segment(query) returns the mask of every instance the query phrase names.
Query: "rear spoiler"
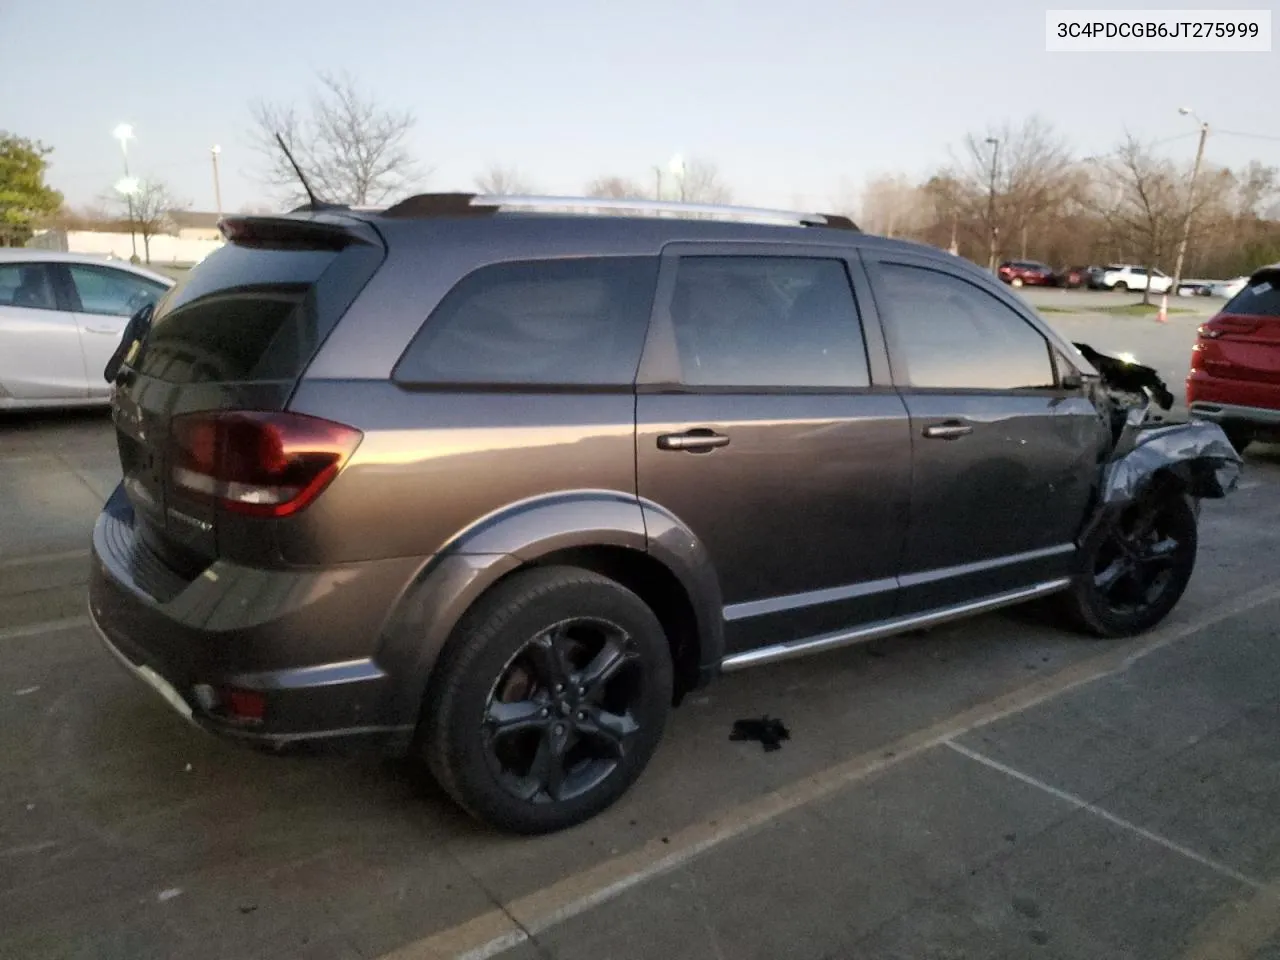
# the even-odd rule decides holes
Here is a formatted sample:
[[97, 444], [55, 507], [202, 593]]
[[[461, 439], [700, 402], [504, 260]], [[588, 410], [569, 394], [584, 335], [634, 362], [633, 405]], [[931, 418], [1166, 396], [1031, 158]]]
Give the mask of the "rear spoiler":
[[371, 229], [359, 221], [338, 219], [298, 218], [290, 216], [233, 216], [221, 219], [218, 224], [219, 230], [228, 242], [241, 247], [273, 249], [317, 249], [340, 250], [356, 244], [377, 246], [379, 242]]

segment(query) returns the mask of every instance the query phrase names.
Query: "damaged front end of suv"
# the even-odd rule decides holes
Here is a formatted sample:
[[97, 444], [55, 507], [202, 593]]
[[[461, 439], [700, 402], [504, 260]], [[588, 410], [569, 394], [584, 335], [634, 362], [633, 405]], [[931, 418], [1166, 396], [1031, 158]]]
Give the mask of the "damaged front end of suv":
[[1111, 430], [1111, 445], [1100, 461], [1094, 504], [1077, 537], [1080, 567], [1067, 606], [1079, 625], [1100, 636], [1128, 636], [1162, 620], [1182, 591], [1165, 589], [1168, 579], [1185, 581], [1195, 560], [1199, 500], [1223, 498], [1237, 487], [1243, 461], [1219, 426], [1209, 422], [1167, 422], [1153, 417], [1153, 406], [1167, 411], [1173, 407], [1173, 396], [1153, 368], [1098, 351], [1080, 342], [1073, 345], [1098, 373], [1087, 379], [1092, 401]]

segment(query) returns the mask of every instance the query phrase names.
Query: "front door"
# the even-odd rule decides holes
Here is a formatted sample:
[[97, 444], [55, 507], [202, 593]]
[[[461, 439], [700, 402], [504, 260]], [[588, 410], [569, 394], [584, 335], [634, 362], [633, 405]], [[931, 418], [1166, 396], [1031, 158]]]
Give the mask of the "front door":
[[910, 471], [908, 421], [903, 402], [887, 383], [887, 362], [878, 330], [865, 338], [850, 277], [865, 289], [865, 281], [839, 249], [680, 244], [665, 251], [655, 318], [637, 389], [637, 471], [639, 495], [675, 515], [706, 548], [721, 583], [728, 653], [817, 635], [892, 615], [901, 542], [905, 531]]
[[1044, 334], [1004, 291], [937, 260], [883, 252], [867, 260], [893, 363], [894, 375], [910, 415], [913, 452], [910, 520], [901, 570], [902, 613], [909, 614], [1057, 579], [1069, 573], [1079, 530], [1091, 498], [1105, 431], [1082, 386], [1061, 375], [1067, 369]]

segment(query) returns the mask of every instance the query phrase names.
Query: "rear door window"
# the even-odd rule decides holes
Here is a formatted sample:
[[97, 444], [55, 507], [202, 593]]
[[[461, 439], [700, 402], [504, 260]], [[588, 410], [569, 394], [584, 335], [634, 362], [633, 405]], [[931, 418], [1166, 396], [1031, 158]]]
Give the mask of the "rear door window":
[[868, 387], [871, 382], [861, 324], [844, 262], [836, 259], [789, 257], [729, 256], [690, 256], [679, 261], [671, 307], [683, 384], [692, 387], [752, 389], [843, 389]]
[[634, 382], [652, 305], [659, 262], [656, 257], [605, 257], [509, 262], [480, 268], [462, 279], [430, 315], [396, 366], [393, 379], [402, 384], [431, 385], [464, 384], [505, 386], [629, 386]]
[[32, 309], [57, 310], [57, 306], [51, 266], [40, 263], [0, 263], [0, 305]]
[[163, 299], [156, 311], [136, 368], [143, 374], [173, 383], [246, 382], [289, 379], [299, 376], [336, 318], [324, 307], [325, 289], [320, 282], [339, 260], [360, 254], [333, 250], [248, 248], [229, 244], [212, 253]]

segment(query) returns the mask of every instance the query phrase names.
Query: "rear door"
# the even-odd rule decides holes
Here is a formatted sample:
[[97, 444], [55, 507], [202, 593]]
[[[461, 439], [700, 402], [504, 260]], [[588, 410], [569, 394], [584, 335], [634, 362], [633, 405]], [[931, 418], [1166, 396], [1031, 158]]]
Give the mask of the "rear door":
[[109, 394], [109, 385], [102, 376], [102, 371], [118, 346], [127, 321], [136, 311], [149, 304], [155, 304], [167, 290], [167, 286], [134, 273], [103, 265], [68, 263], [61, 267], [69, 281], [66, 292], [72, 301], [72, 309], [79, 329], [89, 396], [106, 398]]
[[867, 257], [876, 299], [888, 340], [894, 375], [910, 415], [913, 456], [910, 521], [902, 565], [902, 613], [917, 612], [1019, 588], [1066, 575], [1092, 490], [1103, 428], [1081, 385], [1059, 379], [1066, 363], [1019, 305], [995, 286], [970, 277], [943, 261], [901, 253], [881, 253]]
[[8, 396], [21, 401], [83, 400], [87, 395], [87, 382], [77, 323], [66, 302], [59, 298], [55, 263], [46, 261], [0, 263], [0, 397]]
[[218, 555], [251, 560], [275, 556], [269, 521], [223, 513], [209, 501], [179, 487], [172, 481], [175, 462], [174, 419], [184, 414], [223, 410], [277, 411], [284, 409], [299, 378], [319, 345], [381, 261], [382, 249], [370, 227], [320, 228], [305, 221], [245, 218], [239, 238], [208, 256], [158, 305], [149, 331], [117, 378], [112, 403], [125, 491], [134, 509], [136, 534], [172, 568], [194, 576]]
[[854, 256], [839, 248], [726, 244], [679, 244], [665, 248], [653, 323], [637, 387], [637, 474], [639, 495], [678, 517], [706, 548], [720, 581], [729, 653], [812, 636], [892, 615], [909, 488], [910, 442], [905, 406], [888, 382], [887, 362], [878, 329], [861, 321], [857, 303], [870, 297]]

